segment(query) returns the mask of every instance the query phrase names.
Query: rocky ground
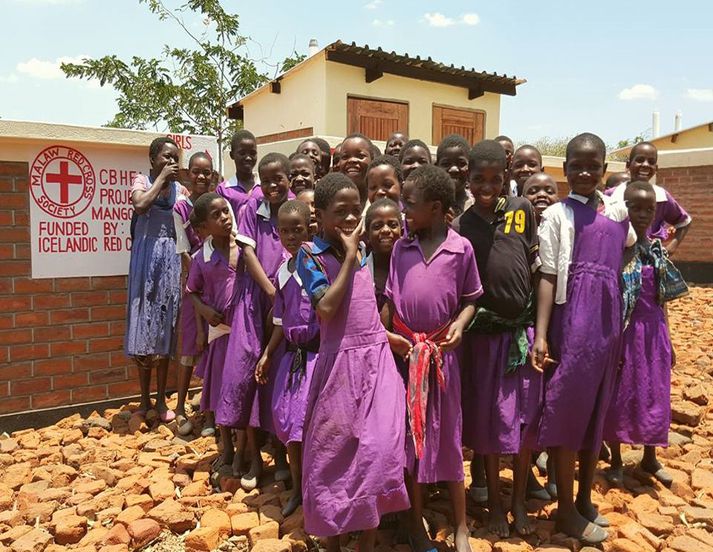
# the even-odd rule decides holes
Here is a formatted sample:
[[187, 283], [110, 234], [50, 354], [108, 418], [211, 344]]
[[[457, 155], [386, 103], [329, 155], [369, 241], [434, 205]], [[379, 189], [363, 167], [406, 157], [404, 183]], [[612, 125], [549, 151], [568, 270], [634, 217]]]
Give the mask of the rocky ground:
[[[282, 483], [274, 483], [269, 468], [258, 491], [244, 492], [236, 479], [222, 477], [218, 491], [210, 486], [210, 465], [218, 453], [214, 439], [195, 437], [184, 439], [175, 438], [171, 426], [161, 426], [150, 412], [147, 420], [131, 413], [138, 405], [131, 404], [86, 417], [72, 416], [48, 427], [0, 435], [0, 552], [123, 551], [141, 549], [154, 552], [203, 551], [305, 552], [320, 545], [303, 532], [301, 509], [285, 520], [279, 512], [289, 495]], [[644, 551], [713, 552], [713, 414], [708, 407], [713, 397], [713, 288], [695, 287], [690, 295], [671, 306], [670, 313], [678, 361], [673, 377], [671, 446], [659, 454], [676, 480], [669, 490], [635, 467], [642, 451], [628, 448], [624, 456], [627, 467], [624, 489], [611, 489], [601, 473], [596, 479], [595, 501], [612, 523], [611, 536], [602, 549], [614, 552]], [[581, 549], [577, 542], [554, 532], [553, 504], [531, 500], [528, 505], [536, 522], [536, 533], [525, 540], [517, 537], [499, 541], [484, 530], [486, 511], [470, 503], [468, 509], [473, 529], [471, 542], [474, 552], [560, 551]], [[453, 540], [448, 520], [449, 501], [435, 489], [426, 516], [440, 552], [444, 552]], [[379, 552], [409, 552], [409, 546], [398, 543], [392, 523], [379, 531]], [[501, 475], [507, 493], [511, 480], [511, 472], [505, 465]], [[268, 450], [264, 452], [265, 461], [272, 462]], [[355, 540], [343, 544], [353, 550]]]

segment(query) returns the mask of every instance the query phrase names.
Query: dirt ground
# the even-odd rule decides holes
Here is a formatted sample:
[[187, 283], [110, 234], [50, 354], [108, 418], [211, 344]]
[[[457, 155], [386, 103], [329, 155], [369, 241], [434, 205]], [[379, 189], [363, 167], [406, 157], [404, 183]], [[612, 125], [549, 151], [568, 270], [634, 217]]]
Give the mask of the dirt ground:
[[[130, 404], [82, 418], [77, 414], [48, 427], [0, 435], [0, 552], [57, 552], [65, 550], [115, 552], [140, 549], [155, 552], [206, 550], [273, 552], [305, 552], [320, 545], [303, 532], [301, 509], [285, 520], [279, 512], [289, 495], [283, 483], [275, 483], [270, 465], [259, 489], [246, 494], [235, 479], [222, 477], [217, 491], [210, 484], [210, 465], [218, 453], [214, 438], [175, 438], [172, 426], [160, 426], [153, 412], [145, 419], [131, 413], [139, 405]], [[713, 414], [708, 407], [713, 398], [713, 287], [692, 287], [691, 294], [670, 306], [673, 339], [679, 361], [673, 373], [672, 399], [673, 411], [669, 448], [660, 451], [660, 458], [674, 478], [672, 488], [665, 488], [636, 467], [642, 449], [625, 447], [625, 488], [610, 488], [601, 470], [595, 481], [594, 499], [611, 523], [610, 537], [601, 548], [606, 551], [623, 552], [674, 550], [680, 552], [713, 552]], [[553, 503], [531, 500], [528, 504], [537, 532], [526, 539], [515, 537], [500, 541], [484, 529], [488, 512], [469, 502], [473, 552], [508, 552], [581, 550], [578, 542], [554, 531]], [[448, 516], [449, 501], [434, 487], [425, 516], [440, 552], [453, 542]], [[409, 546], [399, 543], [393, 520], [386, 520], [379, 532], [379, 552], [410, 552]], [[504, 462], [501, 474], [504, 490], [509, 493], [512, 474]], [[353, 539], [343, 545], [350, 550], [356, 546]], [[262, 456], [271, 465], [268, 447]]]

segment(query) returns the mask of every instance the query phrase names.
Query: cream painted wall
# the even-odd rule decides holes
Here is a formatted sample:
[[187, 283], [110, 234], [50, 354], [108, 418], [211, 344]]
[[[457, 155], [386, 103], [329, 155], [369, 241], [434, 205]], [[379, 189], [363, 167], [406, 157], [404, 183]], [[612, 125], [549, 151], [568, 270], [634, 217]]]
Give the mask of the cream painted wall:
[[679, 133], [675, 143], [671, 141], [671, 135], [664, 136], [650, 141], [656, 145], [658, 150], [674, 150], [700, 148], [708, 148], [713, 147], [713, 131], [708, 130], [708, 124], [682, 131]]
[[314, 127], [314, 134], [321, 135], [325, 133], [325, 104], [326, 72], [324, 58], [324, 52], [320, 52], [291, 71], [281, 81], [281, 94], [271, 93], [269, 84], [243, 99], [244, 111], [244, 127], [259, 136], [309, 127]]
[[409, 103], [409, 136], [421, 139], [430, 144], [432, 138], [432, 107], [434, 103], [448, 106], [478, 109], [486, 112], [485, 125], [485, 134], [487, 138], [494, 138], [499, 132], [500, 95], [488, 93], [474, 100], [468, 100], [466, 89], [458, 87], [386, 74], [372, 83], [365, 83], [364, 69], [334, 62], [326, 62], [327, 97], [326, 134], [338, 136], [345, 136], [347, 128], [347, 94], [377, 99], [405, 101]]

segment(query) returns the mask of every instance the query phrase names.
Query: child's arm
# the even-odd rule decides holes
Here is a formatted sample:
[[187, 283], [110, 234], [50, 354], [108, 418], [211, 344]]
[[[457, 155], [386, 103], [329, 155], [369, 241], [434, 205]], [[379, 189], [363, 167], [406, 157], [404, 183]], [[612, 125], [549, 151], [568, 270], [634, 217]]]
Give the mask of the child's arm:
[[690, 222], [688, 225], [676, 228], [674, 236], [666, 246], [666, 249], [670, 257], [673, 256], [678, 247], [684, 239], [690, 228]]
[[407, 358], [410, 354], [412, 349], [412, 345], [410, 341], [402, 335], [392, 332], [392, 324], [394, 308], [392, 301], [388, 298], [382, 309], [380, 315], [382, 323], [385, 327], [389, 344], [393, 353], [403, 358]]
[[535, 338], [532, 350], [532, 365], [535, 370], [542, 372], [548, 363], [551, 362], [547, 340], [547, 333], [553, 307], [557, 282], [557, 276], [552, 274], [541, 273], [537, 287], [537, 310], [535, 330]]
[[668, 304], [664, 303], [663, 307], [666, 326], [668, 330], [669, 339], [671, 343], [671, 369], [675, 368], [676, 364], [676, 355], [675, 350], [671, 336], [670, 325], [669, 321], [668, 308]]
[[148, 211], [163, 189], [174, 179], [178, 178], [178, 166], [175, 162], [165, 165], [161, 172], [154, 182], [148, 190], [133, 189], [131, 195], [131, 200], [135, 211], [139, 214], [143, 214]]
[[474, 317], [476, 310], [475, 303], [467, 301], [455, 320], [450, 325], [446, 339], [438, 344], [443, 351], [449, 351], [454, 349], [461, 343], [463, 333]]
[[254, 246], [246, 244], [243, 249], [243, 253], [247, 270], [250, 275], [264, 292], [270, 297], [271, 301], [274, 300], [275, 292], [275, 287], [268, 277], [259, 261]]
[[282, 326], [278, 325], [274, 325], [270, 339], [262, 355], [257, 364], [255, 372], [255, 379], [260, 384], [266, 384], [268, 380], [268, 373], [272, 361], [272, 357], [283, 340], [284, 334]]
[[207, 337], [205, 333], [203, 323], [203, 319], [195, 307], [195, 303], [192, 299], [191, 301], [194, 305], [194, 313], [196, 328], [196, 349], [200, 354], [204, 351], [207, 345]]
[[217, 326], [223, 322], [224, 318], [223, 314], [216, 311], [212, 308], [201, 301], [199, 294], [196, 292], [190, 292], [190, 297], [193, 302], [196, 314], [203, 318], [212, 326]]

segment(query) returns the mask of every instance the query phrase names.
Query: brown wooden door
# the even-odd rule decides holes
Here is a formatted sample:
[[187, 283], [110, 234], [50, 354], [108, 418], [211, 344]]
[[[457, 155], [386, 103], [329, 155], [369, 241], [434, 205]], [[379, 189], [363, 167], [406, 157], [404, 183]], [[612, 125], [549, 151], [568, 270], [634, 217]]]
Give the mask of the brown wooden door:
[[444, 137], [450, 134], [461, 134], [470, 144], [474, 144], [484, 138], [485, 113], [481, 111], [463, 109], [434, 105], [433, 108], [433, 126], [432, 130], [433, 144], [438, 145]]
[[403, 132], [408, 134], [408, 104], [398, 102], [347, 97], [348, 134], [357, 132], [365, 135], [372, 140], [386, 140], [395, 132]]

